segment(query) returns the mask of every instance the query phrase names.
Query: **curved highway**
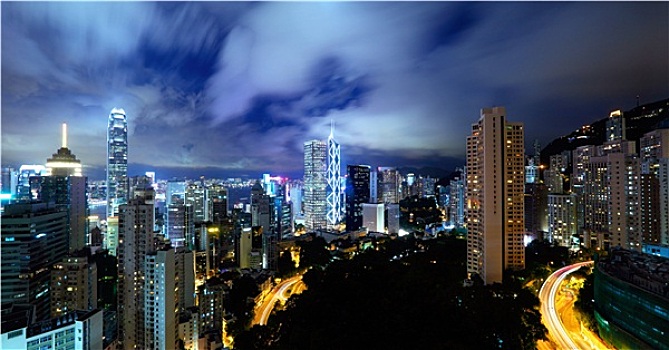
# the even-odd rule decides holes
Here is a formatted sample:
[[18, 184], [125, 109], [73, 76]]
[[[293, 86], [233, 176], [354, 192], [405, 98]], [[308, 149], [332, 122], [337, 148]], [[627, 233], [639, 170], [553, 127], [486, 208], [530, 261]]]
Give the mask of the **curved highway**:
[[[303, 275], [298, 275], [284, 280], [275, 286], [259, 305], [255, 308], [255, 314], [251, 325], [266, 325], [269, 317], [277, 301], [281, 300], [284, 301], [288, 299], [292, 294], [300, 292], [305, 289], [301, 279]], [[294, 285], [296, 287], [291, 289]]]
[[568, 275], [582, 267], [593, 263], [593, 261], [588, 261], [567, 266], [558, 270], [548, 277], [544, 283], [539, 293], [539, 298], [541, 302], [541, 312], [543, 322], [552, 338], [556, 343], [559, 349], [587, 349], [592, 348], [592, 344], [585, 343], [581, 336], [573, 336], [573, 332], [568, 331], [564, 326], [557, 309], [556, 304], [556, 296], [560, 290], [563, 281]]

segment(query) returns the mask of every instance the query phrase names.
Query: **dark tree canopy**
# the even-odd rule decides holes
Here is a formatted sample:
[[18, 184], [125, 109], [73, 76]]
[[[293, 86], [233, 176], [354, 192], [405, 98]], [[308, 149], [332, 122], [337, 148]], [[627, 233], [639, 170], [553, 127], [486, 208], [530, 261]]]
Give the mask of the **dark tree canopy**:
[[300, 248], [300, 260], [299, 265], [300, 268], [313, 266], [324, 267], [331, 261], [331, 255], [329, 250], [327, 250], [327, 243], [323, 237], [318, 236], [310, 240], [299, 241], [297, 244]]
[[[537, 340], [545, 337], [545, 329], [540, 320], [539, 301], [531, 292], [520, 288], [518, 284], [464, 287], [466, 241], [448, 236], [436, 240], [426, 241], [387, 241], [377, 250], [368, 250], [349, 260], [335, 260], [323, 270], [313, 269], [306, 273], [302, 280], [309, 286], [305, 292], [289, 300], [284, 311], [277, 312], [270, 318], [268, 326], [257, 326], [235, 338], [235, 347], [239, 349], [477, 349], [493, 348], [514, 349], [534, 349]], [[399, 252], [410, 252], [407, 257], [397, 258]]]

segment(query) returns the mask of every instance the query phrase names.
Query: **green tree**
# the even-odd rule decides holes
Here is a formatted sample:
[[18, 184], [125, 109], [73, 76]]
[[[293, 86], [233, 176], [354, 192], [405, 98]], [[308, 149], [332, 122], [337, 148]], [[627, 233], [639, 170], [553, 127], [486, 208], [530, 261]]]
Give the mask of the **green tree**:
[[[589, 329], [596, 332], [597, 327], [594, 316], [594, 309], [595, 305], [594, 296], [594, 273], [589, 273], [585, 279], [583, 286], [577, 293], [577, 299], [574, 304], [574, 306], [578, 312], [577, 316], [584, 324]], [[587, 273], [591, 269], [589, 268], [583, 267], [576, 272], [585, 271], [581, 273]]]
[[[240, 349], [339, 349], [343, 348], [390, 349], [480, 349], [484, 348], [533, 349], [537, 340], [545, 337], [545, 329], [541, 323], [538, 309], [539, 301], [533, 294], [516, 284], [487, 286], [462, 287], [465, 274], [466, 241], [449, 237], [442, 237], [431, 241], [403, 242], [414, 248], [367, 250], [348, 260], [335, 260], [322, 269], [310, 269], [303, 278], [309, 289], [288, 300], [285, 309], [272, 316], [266, 328], [253, 328], [240, 336]], [[399, 259], [395, 257], [398, 250], [408, 254]], [[476, 334], [476, 337], [463, 337], [462, 334]]]
[[294, 274], [296, 270], [295, 264], [292, 259], [291, 255], [289, 251], [284, 251], [279, 256], [277, 264], [279, 277], [285, 278]]
[[326, 266], [331, 260], [331, 256], [330, 252], [327, 248], [327, 243], [323, 237], [318, 236], [313, 238], [310, 240], [298, 241], [297, 245], [300, 249], [300, 260], [299, 265], [300, 268], [317, 266], [322, 267]]
[[258, 295], [260, 291], [258, 286], [253, 278], [247, 275], [244, 275], [234, 280], [233, 279], [232, 287], [227, 297], [224, 302], [225, 309], [230, 312], [236, 317], [236, 321], [232, 322], [228, 330], [235, 338], [243, 330], [248, 328], [253, 317], [254, 304], [253, 299]]

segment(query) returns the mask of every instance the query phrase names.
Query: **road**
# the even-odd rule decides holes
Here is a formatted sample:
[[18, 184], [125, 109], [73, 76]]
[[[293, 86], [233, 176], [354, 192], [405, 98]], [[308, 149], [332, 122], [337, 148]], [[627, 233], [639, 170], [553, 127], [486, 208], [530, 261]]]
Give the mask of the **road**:
[[301, 293], [307, 286], [301, 281], [302, 275], [298, 275], [284, 280], [278, 284], [268, 293], [260, 304], [256, 306], [254, 318], [251, 325], [266, 325], [269, 317], [277, 301], [286, 301], [292, 294]]
[[[592, 261], [588, 261], [567, 266], [560, 269], [550, 276], [543, 285], [539, 293], [541, 304], [542, 321], [548, 330], [549, 336], [555, 343], [558, 349], [605, 349], [606, 347], [599, 338], [583, 327], [579, 323], [573, 315], [574, 291], [562, 288], [563, 282], [568, 275], [582, 267], [593, 263]], [[538, 347], [543, 349], [550, 348], [547, 343], [543, 343]]]

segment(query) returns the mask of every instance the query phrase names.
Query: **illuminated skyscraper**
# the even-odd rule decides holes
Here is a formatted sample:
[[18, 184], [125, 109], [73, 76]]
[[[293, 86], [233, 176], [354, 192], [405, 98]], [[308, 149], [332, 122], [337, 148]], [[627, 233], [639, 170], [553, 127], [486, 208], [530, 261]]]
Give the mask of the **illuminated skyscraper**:
[[342, 197], [341, 183], [340, 146], [334, 139], [333, 134], [333, 128], [331, 128], [331, 132], [328, 138], [328, 157], [327, 180], [327, 220], [328, 227], [333, 227], [341, 221], [342, 205], [341, 203]]
[[465, 222], [465, 180], [466, 174], [464, 169], [456, 169], [456, 172], [459, 172], [459, 175], [450, 181], [450, 187], [449, 220], [457, 227], [463, 227]]
[[68, 223], [69, 251], [74, 252], [84, 247], [88, 241], [88, 231], [87, 178], [82, 176], [82, 164], [67, 147], [67, 131], [66, 124], [62, 124], [62, 146], [46, 161], [47, 176], [31, 176], [29, 180], [30, 188], [33, 198], [47, 203], [52, 202], [56, 205], [65, 209], [68, 216]]
[[399, 203], [401, 176], [395, 167], [378, 167], [378, 185], [377, 189], [378, 193], [378, 203]]
[[193, 219], [194, 214], [192, 205], [177, 204], [173, 203], [166, 208], [167, 212], [167, 228], [166, 226], [167, 237], [171, 242], [174, 247], [193, 247], [194, 222]]
[[118, 213], [118, 206], [127, 203], [128, 197], [128, 186], [127, 169], [128, 153], [127, 130], [127, 121], [124, 109], [114, 108], [109, 115], [107, 141], [108, 144], [107, 151], [107, 217], [116, 216]]
[[467, 226], [468, 232], [467, 241], [467, 275], [479, 275], [486, 284], [502, 282], [502, 273], [507, 269], [524, 269], [524, 246], [523, 242], [524, 222], [524, 137], [523, 124], [507, 122], [504, 107], [483, 108], [479, 121], [472, 125], [472, 133], [467, 138], [467, 167], [466, 171], [467, 191]]
[[216, 184], [212, 184], [209, 189], [209, 200], [208, 204], [209, 206], [210, 220], [215, 223], [219, 224], [224, 221], [228, 214], [228, 189], [222, 185]]
[[62, 209], [46, 203], [9, 204], [2, 214], [0, 222], [2, 266], [1, 283], [2, 281], [1, 297], [2, 305], [19, 304], [29, 304], [35, 307], [36, 320], [44, 320], [50, 317], [50, 266], [59, 261], [66, 255], [68, 250], [67, 229], [67, 213]]
[[209, 213], [209, 192], [204, 182], [193, 183], [188, 184], [185, 189], [185, 204], [193, 206], [193, 221], [196, 223], [205, 222], [210, 220]]
[[327, 178], [327, 146], [325, 142], [321, 140], [312, 140], [304, 143], [304, 195], [303, 199], [305, 219], [305, 226], [307, 230], [313, 230], [326, 227], [327, 223], [327, 189], [328, 185]]
[[47, 159], [46, 166], [48, 176], [82, 176], [82, 167], [81, 163], [71, 151], [67, 148], [67, 126], [64, 122], [62, 125], [62, 146], [52, 156], [52, 158]]
[[347, 196], [346, 227], [347, 231], [354, 231], [360, 229], [363, 225], [363, 221], [362, 204], [370, 202], [370, 166], [364, 165], [348, 165], [347, 168], [348, 175], [346, 188]]

